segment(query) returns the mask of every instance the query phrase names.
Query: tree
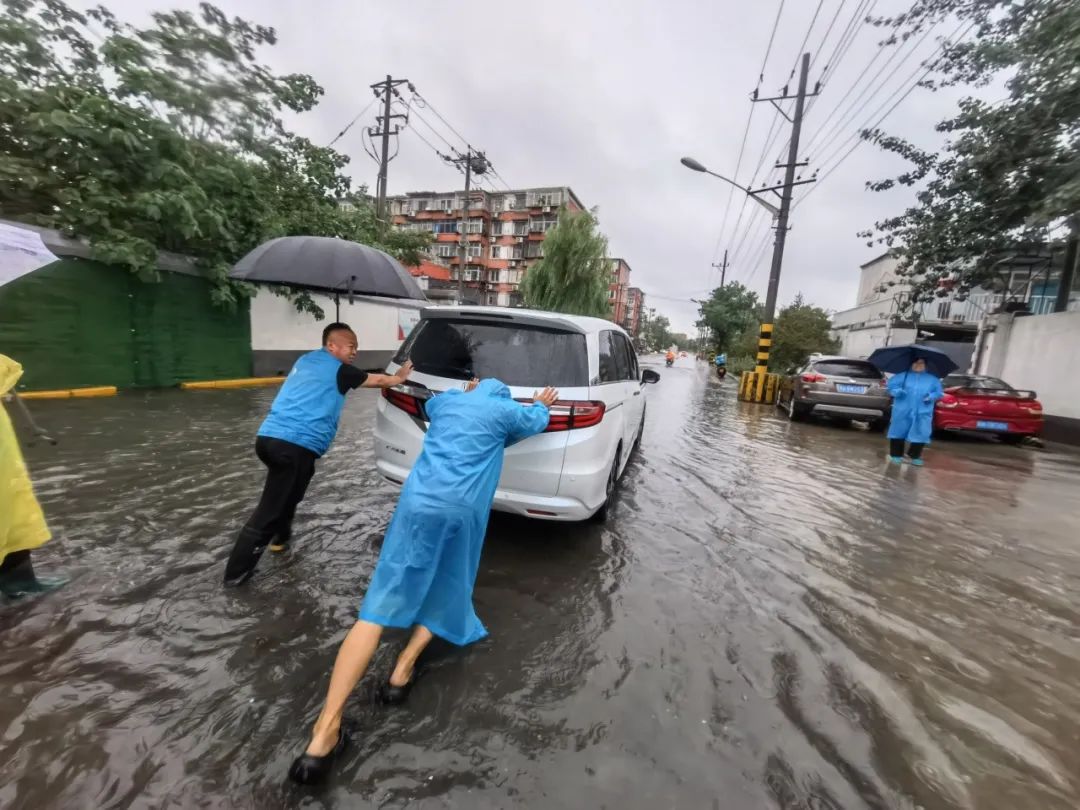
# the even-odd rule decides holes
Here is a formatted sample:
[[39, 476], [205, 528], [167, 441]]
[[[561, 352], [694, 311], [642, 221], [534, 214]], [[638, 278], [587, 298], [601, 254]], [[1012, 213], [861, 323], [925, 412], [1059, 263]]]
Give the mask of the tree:
[[931, 67], [934, 77], [923, 83], [931, 89], [962, 84], [983, 87], [1005, 76], [1006, 98], [990, 103], [973, 98], [963, 99], [956, 115], [941, 122], [936, 128], [951, 138], [941, 154], [927, 152], [907, 141], [876, 130], [862, 132], [863, 137], [910, 161], [912, 168], [896, 177], [869, 184], [875, 191], [927, 181], [914, 206], [861, 234], [897, 250], [901, 273], [915, 282], [911, 305], [953, 291], [962, 295], [992, 277], [994, 264], [1008, 252], [1042, 250], [1080, 210], [1080, 46], [1080, 4], [1072, 0], [919, 0], [903, 15], [874, 21], [906, 38], [955, 15], [975, 36], [943, 47], [941, 56]]
[[227, 305], [252, 292], [251, 286], [227, 280], [228, 269], [239, 257], [270, 237], [298, 234], [338, 236], [379, 246], [414, 265], [427, 239], [412, 232], [381, 234], [367, 200], [347, 211], [337, 201], [352, 194], [351, 181], [342, 172], [348, 158], [286, 131], [281, 114], [310, 112], [323, 92], [309, 75], [276, 76], [257, 61], [256, 51], [277, 41], [274, 30], [229, 17], [205, 2], [198, 16], [182, 11], [155, 13], [150, 27], [139, 29], [121, 22], [102, 6], [80, 14], [60, 0], [5, 0], [0, 21], [0, 215], [86, 237], [96, 259], [128, 268], [145, 280], [157, 279], [156, 251], [169, 250], [192, 256], [213, 284], [214, 300]]
[[770, 353], [770, 366], [773, 371], [782, 372], [814, 353], [832, 354], [840, 350], [840, 341], [831, 336], [831, 318], [826, 310], [805, 303], [800, 292], [789, 306], [781, 309], [776, 321], [773, 341]]
[[607, 254], [607, 238], [598, 232], [595, 211], [569, 211], [565, 205], [560, 208], [557, 225], [548, 231], [543, 243], [543, 258], [527, 272], [523, 286], [525, 304], [536, 309], [607, 318], [610, 314], [609, 289], [611, 269]]
[[732, 350], [737, 337], [758, 324], [760, 320], [760, 306], [756, 293], [736, 281], [721, 287], [714, 289], [709, 299], [699, 306], [700, 319], [696, 325], [708, 327], [711, 333], [714, 351], [726, 353]]
[[670, 321], [666, 316], [656, 314], [656, 309], [650, 308], [648, 312], [648, 316], [642, 328], [641, 337], [643, 343], [648, 350], [656, 350], [665, 349], [671, 346], [673, 342], [672, 335], [670, 331]]

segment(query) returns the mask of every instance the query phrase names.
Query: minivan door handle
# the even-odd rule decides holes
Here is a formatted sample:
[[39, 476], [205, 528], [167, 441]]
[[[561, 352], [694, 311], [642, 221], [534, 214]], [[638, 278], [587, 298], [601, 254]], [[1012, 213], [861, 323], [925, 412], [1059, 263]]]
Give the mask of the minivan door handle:
[[641, 395], [641, 391], [640, 390], [636, 390], [635, 392], [634, 390], [633, 396], [639, 396]]

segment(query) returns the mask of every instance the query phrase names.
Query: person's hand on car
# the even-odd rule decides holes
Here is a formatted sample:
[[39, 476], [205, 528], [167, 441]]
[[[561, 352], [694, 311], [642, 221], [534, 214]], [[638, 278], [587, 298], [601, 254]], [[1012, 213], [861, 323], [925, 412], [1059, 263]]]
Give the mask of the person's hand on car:
[[467, 393], [475, 390], [478, 385], [480, 381], [478, 378], [474, 377], [466, 383], [463, 390]]
[[540, 392], [534, 392], [533, 398], [534, 402], [542, 404], [549, 410], [558, 399], [558, 391], [550, 386], [544, 389]]
[[414, 369], [414, 367], [411, 360], [406, 360], [399, 369], [395, 376], [398, 379], [399, 383], [404, 383], [408, 378]]

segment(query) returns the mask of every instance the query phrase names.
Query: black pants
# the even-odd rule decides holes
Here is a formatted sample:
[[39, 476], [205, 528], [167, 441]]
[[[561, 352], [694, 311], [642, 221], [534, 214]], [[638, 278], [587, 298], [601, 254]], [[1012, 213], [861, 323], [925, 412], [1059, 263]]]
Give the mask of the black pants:
[[289, 542], [296, 508], [303, 498], [314, 471], [317, 456], [314, 452], [287, 441], [258, 436], [255, 446], [257, 456], [269, 468], [261, 498], [254, 512], [241, 530], [227, 563], [224, 579], [227, 584], [240, 584], [251, 576], [266, 546], [276, 537], [282, 543]]
[[[897, 458], [903, 457], [905, 448], [905, 440], [901, 439], [890, 439], [890, 455]], [[925, 445], [922, 443], [910, 443], [908, 451], [909, 457], [914, 460], [920, 458]]]

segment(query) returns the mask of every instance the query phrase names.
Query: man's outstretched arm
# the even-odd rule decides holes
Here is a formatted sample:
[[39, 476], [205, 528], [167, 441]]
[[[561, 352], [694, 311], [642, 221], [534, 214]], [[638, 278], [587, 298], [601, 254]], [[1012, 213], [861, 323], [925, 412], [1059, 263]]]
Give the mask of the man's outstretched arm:
[[404, 383], [408, 378], [413, 370], [413, 364], [407, 359], [395, 375], [377, 374], [368, 374], [366, 380], [362, 383], [362, 387], [367, 388], [387, 388]]

